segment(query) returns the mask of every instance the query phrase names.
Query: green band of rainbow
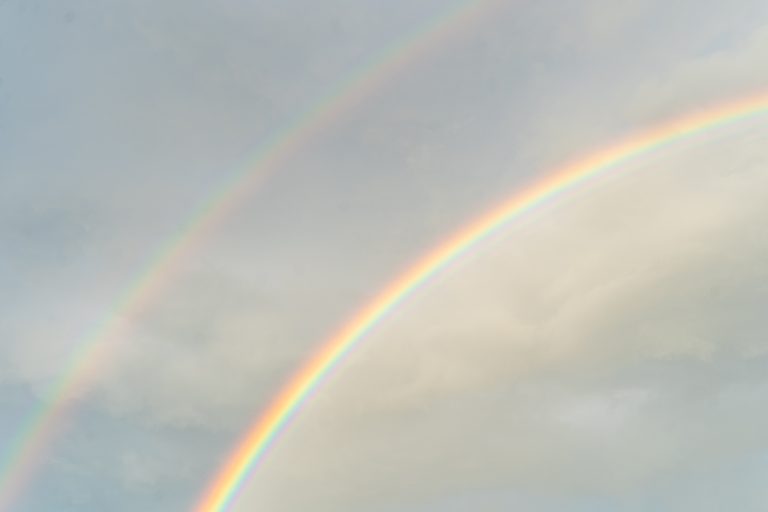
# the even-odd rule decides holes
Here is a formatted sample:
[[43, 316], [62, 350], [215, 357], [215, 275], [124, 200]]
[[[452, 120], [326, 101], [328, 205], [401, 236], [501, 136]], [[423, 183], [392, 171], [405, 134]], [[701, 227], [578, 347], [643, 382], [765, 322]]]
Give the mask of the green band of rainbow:
[[476, 220], [428, 253], [386, 287], [368, 304], [360, 310], [336, 333], [330, 337], [286, 385], [240, 441], [195, 508], [195, 512], [223, 512], [233, 504], [242, 487], [291, 418], [296, 415], [301, 406], [345, 356], [363, 340], [365, 335], [396, 307], [401, 304], [419, 288], [463, 254], [525, 212], [634, 157], [657, 149], [706, 130], [765, 112], [768, 108], [768, 94], [761, 94], [706, 110], [659, 126], [554, 171], [549, 177], [520, 192]]
[[184, 256], [195, 251], [234, 209], [250, 197], [263, 181], [318, 133], [326, 129], [345, 112], [373, 93], [389, 80], [437, 48], [454, 34], [495, 5], [495, 0], [455, 0], [439, 13], [417, 29], [394, 43], [338, 84], [313, 107], [261, 145], [239, 172], [234, 173], [197, 208], [176, 234], [151, 255], [131, 287], [126, 290], [106, 317], [77, 343], [60, 376], [46, 392], [40, 405], [6, 445], [0, 457], [0, 511], [10, 510], [30, 481], [35, 470], [43, 459], [46, 450], [61, 427], [71, 407], [103, 371], [124, 328], [131, 323], [166, 286]]

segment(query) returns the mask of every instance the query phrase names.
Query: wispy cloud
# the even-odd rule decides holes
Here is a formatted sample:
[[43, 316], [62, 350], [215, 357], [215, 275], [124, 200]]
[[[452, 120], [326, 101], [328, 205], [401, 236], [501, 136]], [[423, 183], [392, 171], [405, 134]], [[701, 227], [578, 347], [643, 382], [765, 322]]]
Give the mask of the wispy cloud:
[[[744, 510], [762, 510], [763, 401], [765, 273], [765, 123], [742, 124], [630, 163], [624, 169], [536, 212], [417, 296], [383, 324], [306, 407], [247, 490], [242, 506], [275, 510], [443, 510], [446, 502], [503, 509], [513, 503], [554, 511], [583, 506], [585, 510], [704, 510], [729, 502]], [[768, 13], [763, 2], [591, 2], [511, 2], [467, 29], [351, 110], [294, 157], [178, 271], [177, 278], [128, 328], [117, 353], [68, 426], [21, 510], [120, 510], [173, 510], [187, 507], [236, 438], [309, 350], [408, 261], [491, 204], [562, 162], [657, 121], [768, 86], [765, 62]], [[333, 2], [178, 3], [6, 2], [0, 4], [0, 242], [3, 249], [0, 336], [0, 418], [14, 423], [32, 407], [82, 335], [106, 312], [146, 259], [223, 177], [247, 161], [255, 146], [384, 48], [445, 7], [441, 1], [379, 3]]]

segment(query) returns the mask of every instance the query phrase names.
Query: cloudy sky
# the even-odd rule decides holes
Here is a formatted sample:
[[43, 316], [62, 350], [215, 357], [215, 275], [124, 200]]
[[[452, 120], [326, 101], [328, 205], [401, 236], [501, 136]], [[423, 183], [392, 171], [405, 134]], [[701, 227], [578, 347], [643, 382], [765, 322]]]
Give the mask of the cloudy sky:
[[[138, 311], [117, 313], [119, 335], [104, 337], [94, 376], [82, 386], [9, 511], [190, 511], [229, 451], [295, 368], [345, 320], [419, 255], [495, 204], [566, 162], [668, 119], [768, 90], [768, 4], [761, 0], [537, 0], [478, 0], [475, 13], [431, 33], [425, 30], [463, 1], [429, 0], [85, 1], [1, 0], [0, 19], [0, 449], [6, 454], [31, 414], [39, 410], [73, 354], [141, 277], [153, 257], [222, 185], [254, 164], [257, 150], [367, 68], [387, 71], [292, 150], [202, 241], [160, 272]], [[250, 479], [232, 511], [408, 512], [525, 510], [547, 512], [766, 510], [768, 468], [768, 330], [763, 319], [768, 299], [768, 118], [754, 117], [642, 156], [531, 213], [473, 251], [390, 315], [315, 394]], [[397, 66], [374, 66], [405, 41]], [[17, 467], [5, 465], [0, 494]]]

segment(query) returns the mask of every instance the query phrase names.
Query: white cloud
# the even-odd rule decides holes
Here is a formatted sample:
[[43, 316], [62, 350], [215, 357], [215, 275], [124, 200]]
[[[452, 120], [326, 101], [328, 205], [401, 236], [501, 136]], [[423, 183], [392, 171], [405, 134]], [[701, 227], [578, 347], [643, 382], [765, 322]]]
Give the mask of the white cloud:
[[[768, 212], [763, 199], [768, 179], [768, 156], [760, 139], [738, 130], [703, 147], [688, 147], [631, 165], [624, 178], [607, 179], [540, 210], [532, 220], [510, 230], [504, 241], [469, 258], [459, 269], [407, 304], [371, 337], [305, 410], [253, 482], [249, 505], [277, 510], [354, 509], [372, 501], [417, 499], [455, 489], [500, 485], [527, 492], [637, 495], [697, 466], [712, 467], [765, 445], [758, 434], [768, 417], [753, 408], [755, 397], [739, 398], [748, 382], [765, 390], [763, 377], [740, 369], [767, 347], [761, 313], [768, 298], [763, 262], [768, 254], [768, 240], [762, 235]], [[290, 494], [299, 485], [304, 492]]]

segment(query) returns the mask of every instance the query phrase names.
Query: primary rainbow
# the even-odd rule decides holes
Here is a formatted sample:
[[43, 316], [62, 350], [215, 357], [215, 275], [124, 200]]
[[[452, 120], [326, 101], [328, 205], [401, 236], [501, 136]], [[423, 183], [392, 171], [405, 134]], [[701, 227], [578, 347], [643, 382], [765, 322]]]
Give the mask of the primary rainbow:
[[264, 142], [238, 173], [234, 173], [199, 206], [180, 229], [141, 266], [143, 270], [100, 323], [75, 344], [75, 348], [60, 375], [44, 394], [41, 403], [25, 421], [0, 454], [0, 512], [10, 510], [38, 467], [46, 449], [61, 426], [71, 406], [103, 370], [123, 329], [163, 290], [183, 257], [200, 245], [212, 231], [254, 192], [261, 182], [319, 132], [329, 126], [346, 111], [374, 92], [384, 83], [436, 48], [495, 4], [497, 0], [456, 0], [418, 29], [398, 40], [343, 80], [311, 108]]
[[195, 512], [223, 512], [233, 504], [246, 480], [266, 454], [268, 449], [301, 406], [345, 356], [389, 313], [423, 285], [463, 254], [525, 212], [595, 176], [602, 173], [635, 156], [649, 152], [703, 131], [768, 111], [768, 94], [762, 94], [722, 105], [660, 125], [558, 169], [544, 179], [523, 190], [480, 217], [429, 252], [387, 286], [322, 345], [319, 350], [297, 372], [243, 437], [195, 507]]

